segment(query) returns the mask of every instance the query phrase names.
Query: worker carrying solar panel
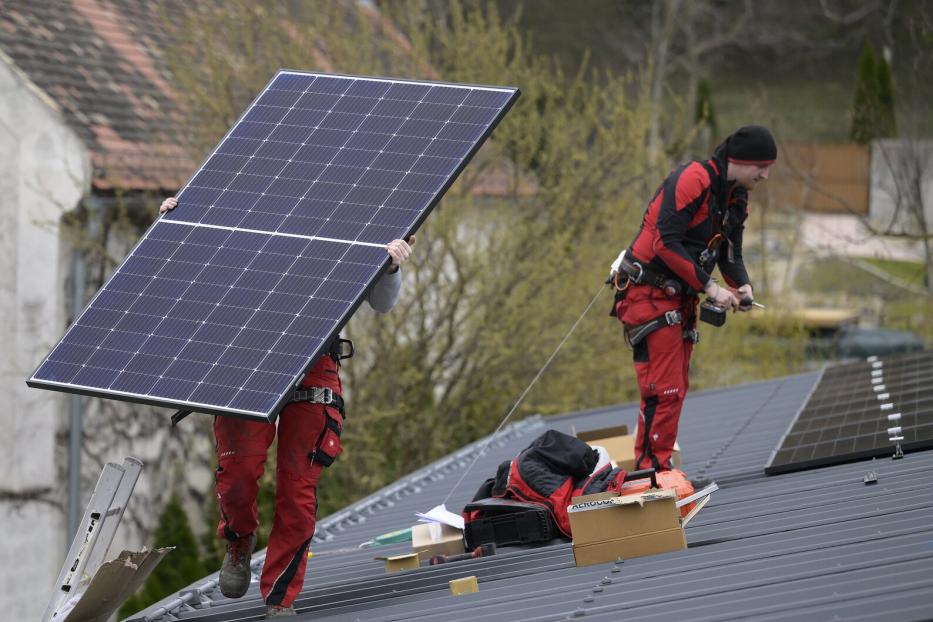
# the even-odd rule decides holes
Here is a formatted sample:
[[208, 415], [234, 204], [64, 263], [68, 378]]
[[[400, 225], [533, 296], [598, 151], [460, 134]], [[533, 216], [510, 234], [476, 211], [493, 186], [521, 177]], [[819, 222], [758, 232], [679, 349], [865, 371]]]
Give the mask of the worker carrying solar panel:
[[[617, 290], [613, 313], [622, 323], [632, 349], [641, 401], [636, 436], [636, 468], [669, 469], [682, 406], [689, 384], [688, 369], [694, 344], [698, 342], [697, 323], [698, 295], [705, 292], [709, 299], [703, 306], [714, 311], [710, 320], [701, 313], [699, 318], [721, 326], [726, 310], [750, 311], [754, 302], [753, 289], [742, 258], [742, 239], [749, 191], [768, 177], [777, 156], [776, 142], [768, 129], [757, 124], [739, 128], [716, 148], [711, 159], [687, 162], [673, 170], [659, 187], [644, 213], [642, 224], [630, 247], [621, 253], [612, 266], [610, 277]], [[727, 285], [722, 286], [709, 274], [717, 265]]]
[[[213, 427], [218, 458], [216, 491], [221, 513], [218, 535], [226, 541], [226, 554], [220, 570], [219, 587], [227, 598], [240, 598], [247, 592], [250, 582], [250, 558], [256, 542], [258, 482], [263, 472], [268, 450], [278, 431], [276, 487], [274, 520], [260, 579], [260, 590], [267, 607], [267, 618], [294, 614], [292, 603], [302, 588], [309, 544], [315, 528], [317, 507], [316, 487], [323, 468], [330, 466], [341, 452], [340, 435], [344, 411], [339, 370], [341, 354], [339, 346], [317, 360], [300, 384], [297, 394], [304, 399], [285, 406], [278, 418], [278, 424], [221, 416], [215, 417]], [[406, 240], [396, 239], [385, 245], [391, 261], [387, 270], [376, 282], [367, 299], [371, 307], [379, 313], [387, 313], [395, 306], [401, 286], [400, 267], [411, 255], [415, 239], [413, 234]], [[173, 197], [164, 200], [160, 207], [161, 214], [174, 209], [179, 202]]]

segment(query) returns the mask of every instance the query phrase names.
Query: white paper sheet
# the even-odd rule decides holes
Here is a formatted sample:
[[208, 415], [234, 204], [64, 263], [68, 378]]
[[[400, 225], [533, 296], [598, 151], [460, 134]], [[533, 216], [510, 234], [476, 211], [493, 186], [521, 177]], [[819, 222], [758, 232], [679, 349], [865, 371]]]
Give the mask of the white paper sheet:
[[420, 522], [429, 523], [442, 523], [461, 530], [464, 530], [464, 521], [463, 517], [448, 510], [443, 503], [424, 513], [418, 512], [414, 513]]

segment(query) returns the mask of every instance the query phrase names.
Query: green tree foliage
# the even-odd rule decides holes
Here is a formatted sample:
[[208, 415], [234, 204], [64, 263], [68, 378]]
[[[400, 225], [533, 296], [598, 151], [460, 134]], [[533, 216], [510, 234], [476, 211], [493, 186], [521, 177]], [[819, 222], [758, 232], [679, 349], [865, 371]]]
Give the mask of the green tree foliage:
[[876, 54], [872, 45], [866, 41], [860, 57], [850, 139], [861, 144], [867, 144], [874, 139], [894, 136], [896, 132], [894, 101], [894, 85], [889, 65], [883, 57]]
[[119, 615], [125, 617], [143, 609], [167, 595], [192, 583], [205, 575], [209, 571], [201, 561], [197, 541], [192, 531], [187, 515], [177, 498], [173, 496], [164, 509], [160, 518], [153, 537], [153, 547], [176, 547], [155, 569], [147, 579], [141, 590], [122, 606]]

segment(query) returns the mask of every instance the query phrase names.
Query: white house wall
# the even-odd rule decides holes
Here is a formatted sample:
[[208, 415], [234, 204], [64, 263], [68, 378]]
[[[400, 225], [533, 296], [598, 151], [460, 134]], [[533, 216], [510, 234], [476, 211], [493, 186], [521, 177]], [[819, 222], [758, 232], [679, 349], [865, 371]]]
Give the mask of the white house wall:
[[906, 205], [910, 202], [922, 201], [928, 231], [933, 228], [933, 140], [907, 139], [888, 139], [873, 141], [871, 148], [871, 158], [870, 217], [875, 226], [885, 228], [892, 227], [895, 232], [917, 233], [916, 220], [910, 217]]
[[67, 399], [62, 395], [27, 388], [25, 380], [63, 332], [67, 299], [62, 267], [68, 265], [60, 247], [59, 224], [63, 213], [75, 208], [89, 185], [89, 166], [84, 146], [67, 126], [50, 101], [5, 58], [0, 56], [0, 224], [0, 393], [2, 432], [0, 436], [0, 523], [3, 527], [0, 550], [0, 610], [4, 618], [41, 619], [64, 554], [64, 505], [55, 462], [55, 435], [67, 410]]

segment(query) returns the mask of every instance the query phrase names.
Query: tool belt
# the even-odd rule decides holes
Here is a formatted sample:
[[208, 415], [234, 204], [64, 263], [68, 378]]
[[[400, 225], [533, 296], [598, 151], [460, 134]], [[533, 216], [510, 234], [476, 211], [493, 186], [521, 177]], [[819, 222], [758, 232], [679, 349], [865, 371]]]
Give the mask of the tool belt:
[[629, 342], [633, 347], [637, 345], [642, 341], [650, 334], [663, 327], [670, 326], [681, 325], [683, 317], [679, 310], [671, 310], [656, 318], [645, 323], [636, 326], [626, 327], [626, 332]]
[[335, 393], [332, 389], [324, 387], [308, 387], [310, 388], [297, 389], [288, 404], [299, 403], [313, 403], [331, 406], [338, 410], [343, 418], [346, 418], [344, 400], [340, 394]]
[[679, 279], [642, 262], [630, 260], [627, 252], [620, 264], [620, 269], [627, 275], [631, 283], [651, 285], [663, 290], [667, 294], [671, 296], [682, 294], [696, 295], [696, 291], [685, 284]]

